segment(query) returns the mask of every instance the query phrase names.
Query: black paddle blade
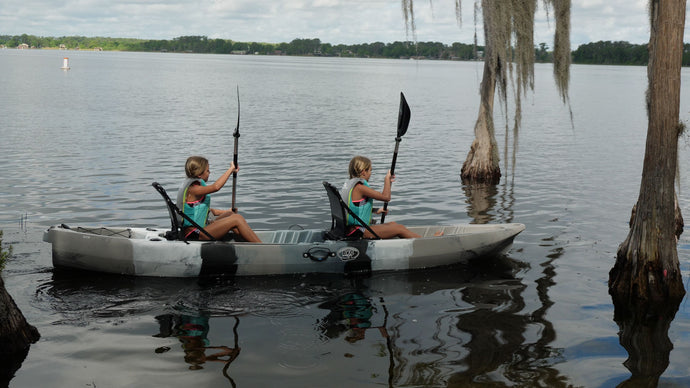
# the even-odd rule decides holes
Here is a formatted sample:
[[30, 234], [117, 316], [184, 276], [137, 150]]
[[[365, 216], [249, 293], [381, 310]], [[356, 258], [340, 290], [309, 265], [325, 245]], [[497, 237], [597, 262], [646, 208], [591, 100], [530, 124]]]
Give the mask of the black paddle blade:
[[411, 111], [403, 93], [401, 91], [400, 96], [400, 103], [398, 119], [397, 130], [397, 136], [402, 137], [407, 131], [411, 115]]
[[239, 91], [239, 87], [237, 84], [237, 95], [238, 105], [237, 120], [237, 124], [234, 132], [233, 135], [236, 138], [240, 136], [239, 130], [240, 120], [240, 104]]

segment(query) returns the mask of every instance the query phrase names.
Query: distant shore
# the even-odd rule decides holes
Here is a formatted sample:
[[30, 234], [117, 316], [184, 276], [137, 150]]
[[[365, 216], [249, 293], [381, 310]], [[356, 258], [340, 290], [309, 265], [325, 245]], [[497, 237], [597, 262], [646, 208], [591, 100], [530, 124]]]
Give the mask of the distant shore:
[[[18, 36], [0, 35], [0, 49], [41, 49], [95, 51], [120, 51], [223, 54], [242, 55], [275, 55], [406, 59], [479, 61], [483, 60], [484, 47], [475, 44], [455, 43], [398, 41], [391, 43], [376, 42], [351, 45], [323, 43], [318, 39], [295, 39], [288, 43], [239, 42], [225, 39], [210, 39], [205, 36], [183, 36], [168, 40], [150, 40], [127, 38], [85, 37], [78, 36], [66, 37], [40, 37], [24, 34]], [[572, 63], [580, 64], [633, 65], [646, 65], [648, 61], [647, 44], [633, 44], [622, 41], [600, 41], [581, 45], [571, 53]], [[540, 63], [552, 62], [552, 53], [548, 45], [542, 42], [535, 47], [535, 62]], [[685, 44], [685, 52], [683, 58], [683, 66], [690, 66], [690, 44]]]

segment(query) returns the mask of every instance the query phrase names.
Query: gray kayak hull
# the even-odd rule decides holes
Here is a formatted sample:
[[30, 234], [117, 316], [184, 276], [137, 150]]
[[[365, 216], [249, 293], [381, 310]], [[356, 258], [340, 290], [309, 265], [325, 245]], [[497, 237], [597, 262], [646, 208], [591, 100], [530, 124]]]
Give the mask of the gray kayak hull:
[[[411, 239], [337, 241], [324, 239], [324, 230], [256, 231], [263, 243], [230, 242], [170, 241], [165, 239], [165, 229], [148, 228], [80, 227], [53, 226], [44, 232], [43, 240], [52, 244], [52, 258], [54, 267], [139, 276], [174, 277], [192, 277], [225, 275], [248, 276], [316, 273], [342, 273], [419, 269], [462, 263], [478, 257], [501, 254], [509, 249], [516, 235], [526, 228], [523, 224], [496, 224], [482, 225], [467, 224], [461, 225], [409, 227], [424, 237]], [[444, 236], [434, 237], [436, 231], [442, 231]]]

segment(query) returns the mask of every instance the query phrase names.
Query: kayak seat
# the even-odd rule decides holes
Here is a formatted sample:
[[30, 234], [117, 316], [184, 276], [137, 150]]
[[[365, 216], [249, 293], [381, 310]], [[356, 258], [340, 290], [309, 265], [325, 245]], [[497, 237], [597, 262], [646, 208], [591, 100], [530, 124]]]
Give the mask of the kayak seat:
[[180, 219], [179, 219], [175, 210], [176, 206], [169, 197], [167, 193], [163, 187], [157, 182], [153, 182], [152, 185], [161, 195], [166, 203], [166, 207], [168, 211], [170, 217], [171, 223], [171, 230], [166, 232], [165, 236], [167, 240], [178, 240], [182, 239], [182, 235]]
[[363, 225], [378, 239], [378, 235], [364, 222], [354, 213], [347, 207], [347, 205], [342, 198], [337, 188], [331, 184], [325, 181], [322, 182], [329, 200], [332, 218], [330, 230], [325, 232], [325, 238], [332, 240], [355, 240], [362, 239], [362, 233], [359, 231], [348, 236], [347, 233], [348, 228], [346, 224], [346, 214], [348, 213]]
[[[199, 225], [192, 220], [180, 210], [175, 203], [171, 200], [166, 191], [159, 183], [153, 181], [152, 185], [161, 195], [166, 203], [166, 206], [168, 210], [171, 222], [171, 230], [165, 233], [165, 238], [168, 240], [179, 240], [186, 241], [182, 231], [182, 218], [187, 220], [208, 236], [211, 240], [215, 241], [215, 239]], [[231, 239], [234, 236], [228, 236], [228, 238], [223, 240]]]

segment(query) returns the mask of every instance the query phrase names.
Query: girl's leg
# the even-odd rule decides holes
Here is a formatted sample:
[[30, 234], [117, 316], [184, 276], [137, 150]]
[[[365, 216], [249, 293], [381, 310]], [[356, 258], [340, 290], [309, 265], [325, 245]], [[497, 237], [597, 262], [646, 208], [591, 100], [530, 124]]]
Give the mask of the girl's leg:
[[218, 220], [232, 215], [235, 214], [232, 210], [225, 210], [220, 214], [216, 216], [215, 215], [215, 220]]
[[[238, 214], [233, 214], [217, 219], [213, 222], [205, 227], [208, 232], [216, 238], [219, 239], [228, 233], [231, 229], [235, 229], [242, 238], [249, 242], [262, 242], [248, 224], [244, 217]], [[202, 233], [201, 238], [207, 240], [206, 236]]]
[[[371, 225], [371, 229], [380, 237], [383, 239], [394, 238], [394, 237], [405, 238], [417, 238], [422, 236], [413, 232], [412, 232], [402, 225], [394, 222], [390, 222], [388, 223]], [[365, 238], [374, 238], [374, 236], [366, 229], [363, 236]]]

